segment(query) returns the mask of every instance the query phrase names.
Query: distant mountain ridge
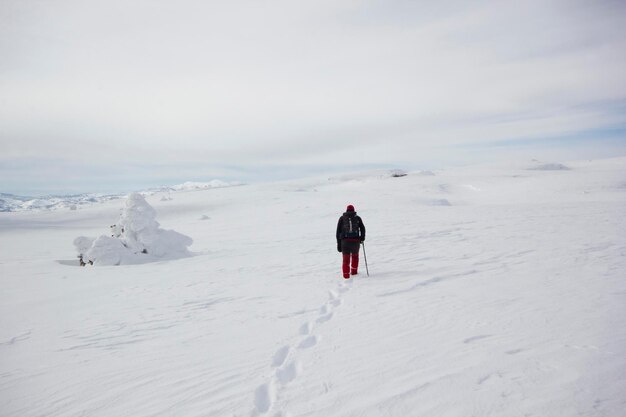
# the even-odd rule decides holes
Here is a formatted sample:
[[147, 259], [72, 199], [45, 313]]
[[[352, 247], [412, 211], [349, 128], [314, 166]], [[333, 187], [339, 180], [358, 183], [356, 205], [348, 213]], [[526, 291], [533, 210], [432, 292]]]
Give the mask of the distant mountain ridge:
[[35, 210], [51, 210], [63, 208], [75, 208], [81, 205], [94, 204], [116, 199], [122, 198], [123, 194], [115, 195], [109, 195], [89, 193], [69, 195], [54, 195], [38, 197], [16, 195], [7, 193], [0, 193], [0, 212], [9, 212]]
[[[123, 198], [127, 193], [112, 194], [90, 193], [63, 195], [51, 195], [38, 197], [17, 195], [9, 193], [0, 193], [0, 212], [13, 212], [35, 210], [77, 209], [79, 206], [90, 205]], [[243, 185], [243, 183], [237, 182], [227, 182], [219, 180], [213, 180], [209, 182], [186, 182], [181, 184], [170, 186], [165, 186], [139, 191], [143, 194], [153, 194], [159, 192], [171, 192], [201, 190], [205, 190], [215, 188], [220, 188]]]

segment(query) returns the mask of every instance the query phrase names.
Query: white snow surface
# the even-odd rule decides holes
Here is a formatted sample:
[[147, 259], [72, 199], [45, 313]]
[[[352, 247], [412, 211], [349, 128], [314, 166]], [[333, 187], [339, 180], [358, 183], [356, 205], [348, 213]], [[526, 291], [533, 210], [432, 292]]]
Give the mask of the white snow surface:
[[[79, 267], [72, 243], [76, 235], [95, 236], [119, 217], [120, 201], [110, 201], [77, 210], [0, 213], [0, 413], [3, 417], [54, 416], [293, 416], [494, 416], [624, 416], [626, 398], [626, 158], [566, 163], [570, 170], [530, 171], [524, 168], [470, 167], [437, 171], [435, 176], [359, 177], [359, 181], [315, 179], [188, 192], [162, 203], [160, 193], [146, 197], [163, 226], [193, 237], [196, 256], [147, 264]], [[367, 227], [366, 251], [370, 274], [369, 278], [361, 255], [360, 275], [343, 280], [334, 236], [337, 219], [347, 204], [353, 204]]]

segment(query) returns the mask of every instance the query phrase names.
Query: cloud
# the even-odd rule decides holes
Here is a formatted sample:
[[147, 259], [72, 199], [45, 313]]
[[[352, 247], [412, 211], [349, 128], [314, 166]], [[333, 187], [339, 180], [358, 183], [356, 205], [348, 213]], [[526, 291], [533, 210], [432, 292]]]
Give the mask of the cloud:
[[201, 162], [217, 166], [226, 161], [243, 169], [259, 165], [326, 165], [340, 163], [358, 146], [358, 162], [362, 164], [405, 162], [408, 154], [426, 155], [441, 147], [512, 139], [535, 140], [573, 132], [621, 125], [626, 122], [622, 106], [626, 98], [626, 8], [618, 1], [439, 2], [383, 1], [183, 1], [35, 2], [4, 0], [0, 5], [0, 138], [2, 161], [46, 158], [50, 161], [97, 159], [101, 163], [119, 166], [126, 164], [195, 166]]

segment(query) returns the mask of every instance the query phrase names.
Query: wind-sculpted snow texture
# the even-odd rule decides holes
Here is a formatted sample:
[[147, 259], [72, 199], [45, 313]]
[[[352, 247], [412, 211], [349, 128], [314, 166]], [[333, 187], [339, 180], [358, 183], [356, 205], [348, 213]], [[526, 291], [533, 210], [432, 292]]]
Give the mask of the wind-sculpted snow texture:
[[124, 210], [117, 224], [111, 226], [112, 236], [101, 236], [96, 239], [91, 239], [81, 236], [74, 240], [74, 244], [79, 254], [85, 262], [89, 261], [96, 265], [110, 265], [133, 264], [152, 262], [159, 260], [170, 260], [189, 256], [188, 246], [192, 245], [192, 239], [173, 230], [162, 230], [156, 219], [156, 212], [153, 207], [149, 205], [141, 194], [133, 193], [127, 196]]
[[[179, 193], [173, 201], [162, 201], [159, 193], [146, 197], [164, 224], [194, 238], [194, 256], [172, 261], [110, 267], [78, 267], [71, 242], [78, 235], [99, 235], [104, 220], [119, 215], [119, 200], [74, 211], [0, 213], [0, 413], [3, 417], [68, 416], [226, 416], [230, 417], [527, 416], [622, 416], [626, 407], [626, 188], [626, 158], [586, 162], [563, 162], [569, 170], [528, 170], [528, 163], [517, 168], [475, 167], [396, 177], [358, 175]], [[354, 204], [368, 226], [367, 252], [371, 277], [362, 274], [344, 281], [333, 236], [337, 218], [348, 203]]]

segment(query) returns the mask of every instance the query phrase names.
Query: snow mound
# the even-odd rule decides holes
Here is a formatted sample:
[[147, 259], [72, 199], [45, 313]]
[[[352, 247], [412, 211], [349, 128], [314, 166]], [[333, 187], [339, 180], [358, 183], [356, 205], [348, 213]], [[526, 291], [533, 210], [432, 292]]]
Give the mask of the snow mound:
[[560, 163], [537, 163], [537, 164], [526, 169], [529, 169], [527, 170], [547, 171], [566, 170], [570, 170], [570, 168]]
[[169, 188], [178, 191], [203, 190], [215, 188], [220, 188], [233, 186], [242, 184], [235, 182], [231, 182], [231, 183], [219, 180], [214, 180], [207, 182], [194, 182], [188, 181], [181, 184], [175, 185]]
[[436, 175], [434, 172], [426, 170], [422, 170], [412, 173], [412, 175], [425, 176], [434, 176]]
[[395, 169], [390, 171], [390, 176], [394, 178], [403, 177], [408, 175], [408, 173], [404, 170], [399, 169]]
[[101, 236], [95, 239], [81, 236], [75, 239], [74, 243], [80, 258], [86, 262], [90, 261], [97, 265], [109, 265], [136, 264], [176, 259], [192, 255], [187, 249], [194, 241], [189, 237], [172, 230], [161, 229], [159, 224], [156, 220], [156, 212], [139, 192], [128, 195], [124, 209], [117, 224], [111, 226], [111, 236]]
[[407, 176], [408, 172], [404, 170], [400, 169], [391, 169], [387, 170], [375, 170], [355, 173], [337, 176], [328, 178], [330, 182], [339, 182], [360, 181], [372, 179], [378, 179], [395, 178]]
[[26, 209], [36, 209], [47, 208], [52, 207], [54, 203], [52, 201], [44, 199], [34, 199], [24, 203], [22, 206]]
[[75, 239], [73, 243], [79, 253], [79, 255], [85, 253], [91, 248], [93, 244], [95, 239], [87, 237], [81, 236]]

